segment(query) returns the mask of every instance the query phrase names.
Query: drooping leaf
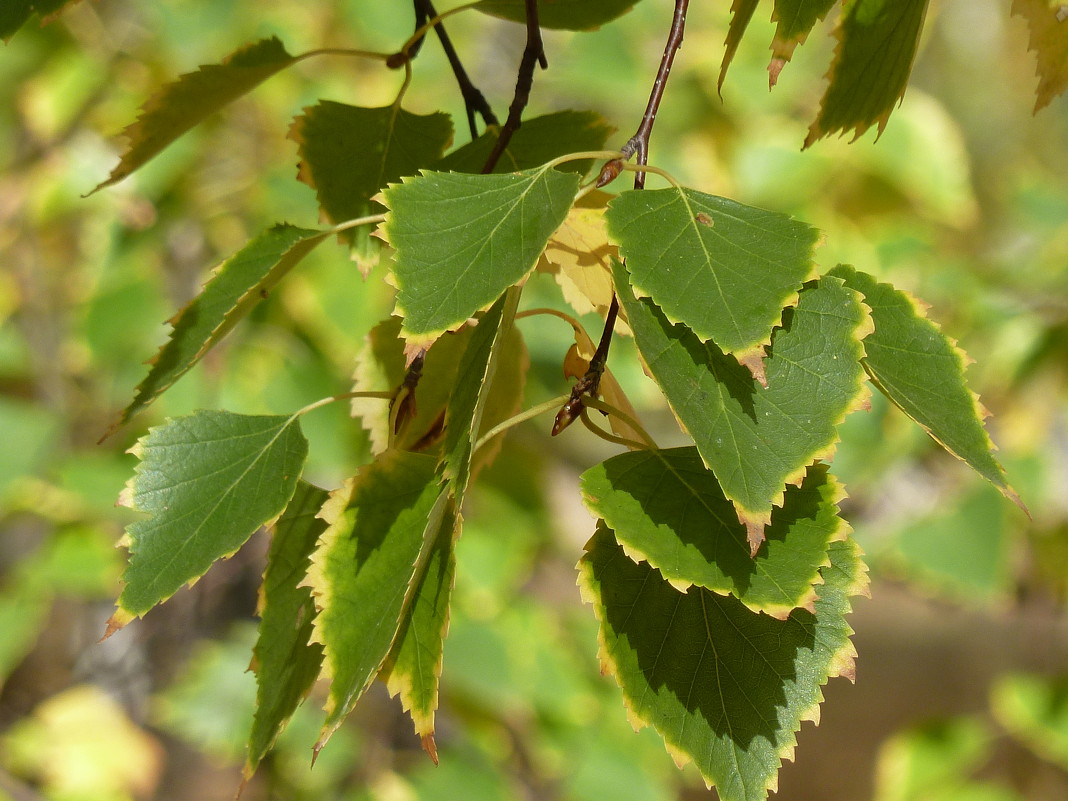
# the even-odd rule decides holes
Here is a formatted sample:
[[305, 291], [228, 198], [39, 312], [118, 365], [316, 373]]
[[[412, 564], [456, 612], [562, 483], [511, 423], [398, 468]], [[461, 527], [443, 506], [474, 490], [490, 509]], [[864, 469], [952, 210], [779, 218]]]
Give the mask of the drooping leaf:
[[600, 527], [589, 543], [580, 564], [580, 585], [585, 600], [593, 605], [600, 624], [599, 651], [603, 672], [610, 672], [621, 688], [633, 724], [652, 726], [661, 734], [670, 753], [680, 764], [691, 760], [723, 801], [762, 801], [776, 786], [779, 761], [792, 755], [801, 721], [818, 719], [822, 684], [836, 676], [853, 677], [854, 651], [845, 617], [851, 610], [850, 597], [866, 591], [866, 574], [854, 541], [833, 542], [814, 612], [797, 609], [784, 621], [754, 612], [735, 598], [695, 587], [682, 594], [650, 566], [631, 561], [606, 528]]
[[[538, 4], [538, 20], [541, 27], [551, 29], [576, 30], [592, 30], [621, 16], [636, 4], [639, 0], [540, 0]], [[490, 15], [517, 22], [526, 22], [526, 0], [483, 0], [475, 8]]]
[[817, 21], [824, 19], [836, 0], [775, 0], [773, 19], [778, 23], [772, 45], [772, 59], [769, 65], [770, 83], [774, 86], [781, 68], [791, 59], [796, 46], [804, 43]]
[[881, 134], [895, 105], [903, 96], [916, 54], [929, 0], [854, 0], [846, 6], [836, 31], [838, 42], [833, 61], [827, 75], [829, 85], [822, 99], [820, 111], [810, 128], [804, 144], [805, 149], [821, 137], [837, 132], [855, 131], [854, 140], [876, 123]]
[[[601, 150], [608, 138], [615, 130], [601, 115], [591, 111], [566, 110], [524, 120], [521, 127], [514, 134], [494, 169], [493, 173], [505, 173], [534, 168], [566, 154]], [[498, 133], [489, 129], [476, 139], [448, 154], [433, 168], [437, 171], [448, 172], [480, 173], [497, 141]], [[558, 169], [584, 174], [590, 169], [590, 159], [563, 162]]]
[[857, 293], [845, 287], [839, 279], [825, 277], [801, 291], [798, 306], [784, 313], [783, 327], [776, 330], [764, 366], [767, 386], [763, 388], [739, 362], [710, 343], [704, 343], [682, 326], [672, 326], [652, 302], [633, 298], [624, 268], [616, 263], [616, 286], [642, 356], [651, 374], [663, 390], [672, 409], [746, 525], [751, 549], [755, 552], [763, 539], [763, 527], [770, 522], [772, 506], [781, 504], [785, 483], [800, 483], [807, 465], [834, 452], [838, 425], [849, 412], [864, 404], [868, 396], [860, 360], [863, 353], [860, 341], [871, 329], [871, 323]]
[[189, 370], [268, 294], [296, 264], [329, 234], [279, 223], [252, 240], [241, 250], [220, 264], [200, 294], [169, 321], [172, 331], [169, 340], [152, 360], [149, 374], [138, 386], [133, 400], [124, 410], [112, 429], [122, 425], [155, 400]]
[[311, 642], [315, 609], [310, 589], [302, 584], [318, 539], [326, 528], [326, 523], [317, 516], [329, 495], [326, 491], [300, 481], [283, 516], [274, 527], [260, 599], [260, 624], [253, 664], [257, 681], [257, 704], [244, 772], [247, 779], [252, 774], [319, 675], [323, 653], [321, 644]]
[[744, 358], [768, 343], [773, 326], [779, 324], [784, 306], [792, 305], [801, 286], [813, 273], [812, 252], [820, 235], [816, 229], [789, 217], [687, 189], [626, 191], [611, 201], [607, 215], [609, 233], [620, 245], [636, 296], [652, 298], [672, 323], [685, 323], [700, 339], [712, 341], [724, 351]]
[[432, 456], [389, 450], [361, 469], [356, 476], [332, 494], [322, 513], [329, 524], [312, 559], [308, 580], [320, 612], [315, 619], [315, 640], [324, 646], [325, 670], [332, 679], [326, 707], [327, 717], [316, 749], [321, 748], [345, 718], [376, 675], [390, 651], [410, 598], [410, 586], [419, 569], [420, 558], [437, 531], [446, 507], [435, 471], [436, 461]]
[[80, 0], [6, 0], [0, 7], [0, 39], [7, 41], [24, 25], [31, 15], [35, 13], [39, 15], [43, 24], [60, 11], [64, 6], [72, 4]]
[[[334, 224], [382, 212], [383, 207], [371, 198], [387, 185], [433, 164], [440, 159], [453, 138], [453, 126], [449, 116], [441, 112], [419, 116], [394, 105], [376, 108], [363, 108], [326, 100], [304, 110], [293, 123], [288, 136], [298, 143], [300, 159], [298, 178], [316, 191], [322, 216]], [[367, 227], [346, 231], [344, 235], [354, 246], [357, 258], [365, 266], [370, 258], [369, 249], [373, 247]]]
[[131, 450], [141, 461], [120, 500], [124, 505], [149, 514], [149, 518], [130, 524], [121, 542], [131, 551], [118, 606], [108, 626], [114, 631], [171, 596], [180, 587], [201, 577], [215, 561], [231, 555], [261, 526], [283, 512], [294, 493], [308, 451], [297, 416], [245, 416], [222, 411], [200, 411], [151, 429]]
[[773, 512], [765, 547], [752, 559], [744, 527], [695, 448], [641, 451], [618, 455], [584, 472], [581, 487], [587, 508], [609, 528], [632, 561], [646, 561], [680, 592], [694, 585], [737, 598], [750, 609], [784, 619], [795, 607], [811, 607], [818, 593], [819, 570], [828, 563], [828, 543], [848, 536], [848, 526], [838, 517], [837, 502], [845, 495], [823, 465], [811, 466], [801, 487], [787, 487], [782, 508]]
[[163, 87], [145, 103], [137, 120], [122, 132], [128, 141], [128, 148], [107, 179], [95, 187], [93, 193], [125, 178], [211, 114], [221, 109], [295, 61], [277, 38], [272, 37], [241, 48], [230, 55], [219, 64], [202, 66], [198, 71], [181, 76], [178, 80]]
[[994, 447], [982, 423], [988, 413], [967, 386], [964, 375], [967, 357], [909, 295], [849, 266], [839, 265], [828, 273], [846, 282], [848, 287], [862, 294], [872, 314], [875, 331], [864, 340], [865, 356], [862, 363], [875, 384], [890, 400], [924, 428], [938, 443], [970, 466], [1015, 503], [1020, 504], [1019, 498], [1008, 484], [1002, 467], [992, 456]]
[[732, 15], [725, 44], [725, 49], [717, 85], [717, 89], [721, 92], [727, 71], [734, 57], [748, 25], [758, 5], [759, 0], [733, 0], [731, 8]]
[[604, 210], [612, 196], [598, 190], [582, 197], [569, 211], [563, 223], [551, 237], [538, 270], [551, 273], [559, 284], [565, 300], [581, 315], [596, 310], [603, 318], [607, 315], [614, 293], [611, 270], [612, 259], [618, 257], [618, 249], [608, 239]]
[[390, 211], [382, 229], [396, 251], [393, 273], [398, 289], [396, 312], [404, 318], [403, 334], [411, 346], [429, 343], [448, 330], [456, 329], [478, 310], [488, 308], [508, 287], [522, 280], [534, 267], [550, 236], [567, 216], [580, 176], [543, 167], [505, 175], [474, 175], [427, 172], [389, 187], [383, 194]]
[[1064, 769], [1068, 769], [1068, 677], [1053, 678], [1042, 676], [1014, 673], [999, 677], [991, 692], [991, 707], [997, 722], [1015, 738], [1033, 750], [1037, 754]]
[[1039, 83], [1036, 93], [1035, 112], [1049, 104], [1053, 98], [1068, 89], [1068, 8], [1064, 4], [1052, 3], [1047, 0], [1013, 0], [1011, 13], [1022, 17], [1027, 21], [1029, 32], [1029, 49], [1036, 52]]

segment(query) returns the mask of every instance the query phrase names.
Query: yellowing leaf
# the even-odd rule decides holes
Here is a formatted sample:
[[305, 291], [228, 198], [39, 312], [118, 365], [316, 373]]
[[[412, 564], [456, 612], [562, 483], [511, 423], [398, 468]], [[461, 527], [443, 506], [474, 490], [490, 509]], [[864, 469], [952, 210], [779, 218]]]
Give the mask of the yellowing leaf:
[[1037, 57], [1037, 73], [1040, 79], [1036, 94], [1035, 112], [1050, 103], [1053, 98], [1068, 89], [1068, 5], [1061, 3], [1052, 3], [1047, 0], [1013, 0], [1011, 12], [1026, 19], [1029, 31], [1029, 48], [1035, 52]]
[[837, 0], [775, 0], [773, 19], [778, 23], [772, 45], [772, 59], [769, 65], [770, 82], [773, 87], [776, 82], [778, 75], [785, 63], [790, 60], [796, 47], [805, 41], [816, 22], [823, 19]]
[[605, 317], [614, 294], [611, 272], [611, 259], [618, 256], [617, 249], [608, 238], [603, 208], [610, 196], [598, 192], [584, 198], [569, 211], [566, 218], [549, 240], [544, 253], [544, 259], [560, 287], [566, 301], [581, 315], [594, 311]]

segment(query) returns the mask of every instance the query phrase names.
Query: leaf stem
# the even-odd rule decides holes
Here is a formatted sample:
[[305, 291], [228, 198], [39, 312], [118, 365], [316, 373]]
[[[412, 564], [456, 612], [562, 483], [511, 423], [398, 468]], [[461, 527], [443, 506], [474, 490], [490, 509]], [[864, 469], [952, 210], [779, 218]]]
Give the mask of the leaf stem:
[[586, 398], [584, 403], [587, 407], [596, 409], [606, 414], [613, 415], [617, 417], [630, 428], [641, 436], [647, 448], [653, 450], [659, 449], [655, 441], [652, 437], [636, 419], [622, 410], [598, 398]]
[[374, 398], [388, 400], [392, 399], [393, 393], [386, 391], [356, 391], [352, 392], [343, 393], [321, 399], [302, 408], [293, 413], [293, 417], [302, 416], [314, 410], [338, 401], [357, 398]]
[[599, 437], [607, 441], [633, 449], [640, 450], [648, 450], [649, 448], [643, 443], [613, 434], [606, 431], [596, 424], [589, 418], [588, 411], [584, 408], [579, 416], [584, 426], [594, 434]]
[[310, 58], [320, 56], [340, 56], [359, 57], [386, 62], [391, 58], [391, 54], [354, 49], [338, 48], [325, 48], [321, 49], [315, 49], [293, 57], [293, 63]]
[[494, 437], [510, 428], [544, 413], [552, 410], [568, 399], [565, 394], [537, 405], [503, 421], [492, 428], [477, 441], [473, 450], [477, 452]]
[[344, 221], [325, 231], [324, 234], [339, 233], [363, 225], [380, 224], [386, 220], [386, 214], [376, 214]]
[[411, 57], [413, 48], [417, 48], [419, 42], [425, 37], [426, 33], [452, 15], [471, 9], [478, 5], [480, 0], [474, 0], [435, 15], [415, 31], [396, 53], [389, 58], [395, 62], [395, 66], [400, 66], [401, 60], [409, 61]]

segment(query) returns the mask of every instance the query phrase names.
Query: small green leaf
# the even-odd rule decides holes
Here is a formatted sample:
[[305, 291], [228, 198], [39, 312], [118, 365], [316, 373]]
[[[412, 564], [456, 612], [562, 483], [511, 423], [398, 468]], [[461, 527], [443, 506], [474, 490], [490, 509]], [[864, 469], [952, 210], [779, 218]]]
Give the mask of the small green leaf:
[[750, 548], [755, 552], [763, 538], [763, 527], [770, 523], [772, 506], [781, 504], [785, 484], [802, 481], [806, 465], [833, 453], [839, 424], [849, 412], [861, 406], [867, 398], [860, 341], [872, 325], [857, 293], [845, 287], [839, 279], [825, 277], [800, 292], [798, 306], [784, 314], [783, 327], [776, 331], [764, 365], [767, 387], [762, 387], [745, 367], [710, 343], [704, 343], [682, 326], [672, 326], [660, 310], [648, 300], [635, 300], [629, 289], [625, 269], [616, 263], [616, 286], [642, 357], [665, 394], [673, 412], [690, 436], [748, 529]]
[[245, 416], [222, 411], [199, 411], [192, 415], [168, 421], [140, 439], [132, 451], [141, 460], [120, 501], [151, 516], [130, 525], [121, 543], [130, 549], [129, 562], [123, 577], [125, 585], [108, 628], [114, 631], [171, 596], [178, 588], [202, 576], [216, 560], [231, 555], [261, 526], [283, 512], [293, 495], [307, 454], [307, 442], [301, 432], [297, 416]]
[[326, 491], [301, 481], [283, 515], [274, 527], [261, 594], [259, 637], [255, 646], [253, 666], [257, 682], [257, 706], [249, 741], [245, 771], [246, 778], [252, 774], [319, 675], [323, 654], [321, 644], [311, 642], [315, 608], [309, 588], [300, 585], [310, 564], [310, 556], [327, 524], [316, 516], [328, 498]]
[[1011, 674], [999, 678], [992, 690], [991, 707], [997, 722], [1015, 738], [1030, 748], [1037, 754], [1068, 771], [1068, 677], [1053, 678], [1022, 674]]
[[833, 62], [827, 74], [829, 85], [822, 99], [819, 115], [810, 128], [803, 147], [807, 148], [822, 136], [855, 129], [854, 141], [875, 123], [882, 132], [894, 107], [904, 94], [915, 57], [929, 0], [854, 0], [846, 6], [836, 31], [838, 42]]
[[[593, 30], [621, 16], [636, 4], [639, 0], [540, 0], [538, 4], [538, 20], [541, 27], [551, 29], [574, 30]], [[490, 15], [521, 23], [526, 21], [526, 0], [483, 0], [475, 6], [480, 11]]]
[[821, 570], [823, 581], [813, 612], [797, 609], [784, 621], [751, 611], [737, 599], [694, 587], [684, 594], [673, 588], [652, 566], [632, 562], [607, 529], [600, 528], [588, 544], [579, 566], [583, 599], [592, 604], [600, 624], [600, 657], [603, 671], [612, 675], [622, 690], [632, 723], [653, 726], [663, 737], [668, 750], [680, 764], [691, 760], [723, 801], [762, 801], [776, 786], [780, 760], [791, 757], [802, 720], [818, 720], [821, 686], [830, 678], [843, 675], [852, 679], [855, 654], [845, 617], [851, 610], [850, 597], [866, 590], [866, 573], [853, 540], [832, 543], [829, 566]]
[[1029, 49], [1035, 52], [1037, 57], [1037, 73], [1040, 79], [1036, 94], [1035, 112], [1047, 105], [1058, 95], [1068, 89], [1068, 9], [1064, 4], [1052, 3], [1048, 0], [1013, 0], [1011, 13], [1022, 17], [1027, 21], [1029, 33]]
[[[303, 115], [296, 118], [288, 136], [298, 143], [300, 159], [298, 178], [316, 191], [323, 217], [336, 224], [352, 219], [382, 213], [383, 207], [371, 198], [389, 184], [431, 165], [440, 159], [453, 138], [453, 126], [449, 116], [441, 112], [428, 115], [415, 115], [395, 105], [377, 108], [364, 108], [331, 101], [320, 101], [318, 105], [306, 108]], [[344, 235], [356, 248], [357, 256], [366, 260], [373, 245], [366, 227], [346, 231]]]
[[694, 585], [737, 598], [749, 608], [784, 619], [795, 607], [811, 607], [818, 593], [819, 569], [828, 564], [828, 543], [848, 536], [848, 527], [838, 516], [837, 503], [845, 494], [823, 465], [811, 466], [801, 487], [787, 487], [782, 508], [773, 512], [765, 547], [752, 559], [745, 528], [694, 447], [665, 450], [632, 452], [615, 456], [582, 474], [582, 491], [588, 510], [603, 521], [632, 560], [649, 562], [674, 587], [682, 592]]
[[40, 16], [42, 24], [46, 23], [64, 7], [79, 0], [5, 0], [0, 6], [0, 39], [7, 41], [20, 29], [34, 12]]
[[912, 297], [849, 266], [838, 265], [829, 274], [845, 281], [847, 286], [862, 294], [871, 312], [875, 330], [864, 341], [865, 355], [862, 363], [878, 389], [921, 426], [942, 446], [967, 464], [1022, 508], [1020, 499], [1008, 484], [1002, 467], [991, 455], [994, 447], [982, 423], [988, 412], [980, 406], [977, 396], [968, 389], [964, 375], [967, 356], [924, 313]]
[[543, 167], [505, 175], [475, 175], [427, 172], [389, 187], [383, 194], [390, 211], [382, 229], [396, 251], [393, 273], [398, 287], [397, 313], [404, 318], [403, 334], [411, 346], [429, 343], [446, 331], [456, 329], [478, 311], [489, 307], [507, 288], [522, 280], [535, 266], [550, 236], [567, 216], [580, 176]]
[[754, 12], [759, 4], [759, 0], [733, 0], [731, 8], [732, 17], [729, 24], [724, 53], [717, 85], [717, 89], [721, 92], [727, 72]]
[[122, 132], [128, 141], [128, 148], [107, 179], [95, 187], [90, 194], [121, 180], [139, 168], [204, 119], [253, 89], [265, 80], [296, 61], [277, 38], [272, 37], [244, 47], [231, 54], [219, 65], [204, 65], [196, 72], [183, 75], [176, 81], [166, 85], [145, 103], [137, 120]]
[[124, 410], [112, 430], [124, 424], [137, 413], [149, 405], [190, 369], [263, 299], [298, 262], [327, 237], [328, 233], [279, 224], [267, 230], [217, 267], [212, 278], [197, 297], [168, 322], [172, 325], [171, 337], [152, 361], [149, 374], [138, 386], [133, 400]]
[[816, 229], [789, 217], [687, 189], [626, 191], [610, 202], [607, 216], [609, 235], [619, 243], [636, 296], [651, 298], [672, 323], [684, 323], [702, 340], [711, 340], [725, 352], [744, 358], [768, 343], [773, 327], [780, 322], [784, 306], [792, 305], [803, 282], [813, 274], [812, 252], [820, 235]]
[[772, 45], [772, 60], [769, 66], [770, 80], [772, 87], [776, 83], [778, 75], [782, 68], [791, 58], [796, 47], [804, 43], [817, 21], [824, 19], [837, 0], [776, 0], [772, 19], [778, 23]]

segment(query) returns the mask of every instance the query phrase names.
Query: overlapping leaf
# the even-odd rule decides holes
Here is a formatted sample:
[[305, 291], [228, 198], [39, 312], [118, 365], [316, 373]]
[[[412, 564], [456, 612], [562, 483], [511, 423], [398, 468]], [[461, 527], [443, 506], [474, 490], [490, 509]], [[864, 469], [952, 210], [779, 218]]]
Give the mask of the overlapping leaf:
[[829, 85], [822, 99], [819, 115], [810, 127], [804, 147], [829, 134], [854, 130], [856, 139], [876, 123], [881, 134], [894, 106], [903, 96], [916, 54], [929, 0], [854, 0], [846, 6], [836, 31], [838, 42], [833, 62], [828, 73]]
[[443, 495], [435, 471], [436, 461], [432, 456], [390, 450], [378, 457], [332, 495], [322, 514], [329, 524], [313, 557], [308, 580], [320, 612], [315, 620], [315, 639], [324, 645], [325, 668], [331, 679], [323, 730], [316, 748], [321, 748], [354, 706], [386, 660], [411, 597], [410, 586], [447, 510], [447, 498]]
[[211, 114], [221, 109], [295, 61], [278, 39], [272, 37], [244, 47], [231, 54], [220, 64], [202, 66], [198, 71], [181, 76], [178, 80], [163, 87], [145, 103], [137, 120], [122, 132], [128, 141], [128, 148], [107, 179], [94, 188], [93, 192], [118, 182], [143, 165], [177, 139]]
[[[376, 108], [364, 108], [331, 101], [320, 101], [318, 105], [306, 108], [294, 121], [289, 136], [298, 143], [300, 159], [298, 178], [316, 191], [323, 218], [336, 223], [383, 212], [383, 207], [370, 199], [389, 183], [411, 175], [441, 159], [453, 136], [453, 126], [449, 116], [441, 112], [428, 115], [416, 115], [395, 105]], [[367, 228], [356, 228], [344, 234], [355, 245], [357, 257], [366, 257], [370, 244]]]
[[671, 188], [662, 190], [627, 191], [611, 201], [607, 215], [609, 232], [626, 258], [632, 288], [639, 297], [651, 297], [671, 322], [686, 324], [700, 339], [712, 341], [724, 351], [745, 358], [767, 343], [773, 327], [779, 323], [784, 306], [792, 304], [801, 285], [813, 273], [812, 252], [820, 235], [817, 230], [790, 217], [688, 189]]
[[772, 60], [769, 65], [770, 83], [774, 87], [778, 75], [785, 63], [791, 60], [795, 47], [804, 43], [816, 22], [824, 18], [837, 0], [775, 0], [773, 19], [778, 23], [772, 45]]
[[141, 460], [121, 499], [122, 504], [151, 515], [130, 525], [122, 541], [131, 551], [117, 610], [109, 622], [109, 630], [115, 630], [169, 597], [183, 585], [196, 580], [218, 559], [231, 555], [262, 525], [281, 514], [292, 497], [307, 454], [307, 445], [296, 416], [249, 416], [220, 411], [200, 411], [151, 429], [131, 451]]
[[559, 284], [565, 300], [581, 315], [595, 310], [603, 317], [607, 315], [614, 293], [611, 271], [611, 260], [618, 256], [617, 249], [608, 239], [604, 210], [612, 196], [597, 190], [581, 198], [569, 211], [563, 223], [551, 237], [538, 270], [551, 273]]
[[844, 494], [823, 465], [811, 466], [801, 487], [787, 487], [782, 509], [774, 510], [765, 547], [752, 559], [744, 525], [740, 524], [732, 506], [694, 447], [634, 452], [618, 455], [586, 471], [581, 478], [585, 506], [609, 528], [632, 560], [647, 562], [680, 592], [694, 585], [738, 598], [747, 608], [784, 619], [795, 607], [811, 607], [818, 590], [819, 570], [828, 563], [828, 543], [847, 536], [848, 526], [838, 517], [837, 502]]
[[849, 266], [839, 265], [829, 273], [844, 281], [848, 287], [860, 293], [871, 310], [874, 332], [866, 338], [863, 364], [875, 384], [890, 400], [924, 428], [936, 441], [967, 464], [1018, 505], [1019, 498], [1008, 484], [1002, 466], [992, 457], [994, 447], [982, 423], [987, 413], [967, 386], [964, 375], [967, 356], [940, 329], [907, 294]]
[[657, 307], [647, 300], [636, 300], [629, 289], [625, 268], [616, 264], [616, 287], [645, 363], [665, 394], [675, 415], [691, 437], [748, 529], [749, 544], [755, 553], [763, 538], [763, 529], [771, 520], [772, 505], [780, 505], [785, 484], [800, 482], [806, 465], [833, 452], [839, 422], [868, 398], [860, 358], [864, 354], [859, 340], [871, 330], [871, 323], [857, 293], [845, 287], [839, 279], [824, 277], [800, 293], [798, 305], [785, 314], [783, 327], [776, 331], [764, 365], [767, 385], [763, 388], [744, 366], [712, 344], [703, 342], [682, 326], [672, 326]]
[[257, 707], [249, 742], [245, 771], [246, 779], [252, 774], [318, 676], [322, 661], [322, 646], [311, 641], [315, 608], [309, 588], [301, 585], [318, 538], [327, 526], [317, 516], [328, 496], [326, 491], [300, 481], [284, 514], [274, 527], [260, 599], [260, 624], [253, 664], [257, 681]]
[[[577, 30], [592, 30], [619, 17], [635, 5], [638, 0], [541, 0], [538, 4], [538, 20], [541, 27], [552, 29]], [[483, 0], [475, 7], [480, 11], [495, 16], [518, 22], [526, 22], [526, 0]]]
[[549, 238], [566, 216], [578, 185], [579, 176], [545, 167], [504, 175], [473, 175], [429, 172], [390, 186], [383, 194], [390, 211], [382, 230], [396, 251], [393, 273], [398, 288], [397, 311], [404, 319], [403, 334], [412, 346], [431, 342], [447, 330], [456, 329], [478, 311], [491, 305], [508, 287], [522, 280], [534, 267]]
[[1026, 19], [1029, 31], [1029, 49], [1036, 53], [1039, 84], [1036, 94], [1035, 112], [1049, 104], [1053, 98], [1068, 89], [1068, 8], [1064, 4], [1052, 3], [1047, 0], [1013, 0], [1011, 12]]
[[733, 0], [731, 8], [732, 15], [725, 44], [725, 50], [721, 65], [717, 88], [721, 91], [727, 72], [748, 25], [759, 3], [759, 0]]
[[279, 223], [252, 240], [240, 251], [223, 262], [200, 294], [168, 322], [172, 328], [171, 337], [152, 361], [149, 374], [138, 386], [133, 400], [126, 408], [113, 428], [122, 425], [157, 398], [190, 369], [269, 293], [296, 264], [329, 234]]
[[0, 39], [7, 41], [24, 25], [31, 15], [35, 13], [39, 15], [43, 24], [53, 15], [57, 14], [64, 6], [72, 4], [79, 0], [6, 0], [0, 7]]
[[822, 684], [838, 675], [852, 678], [855, 653], [845, 618], [850, 611], [850, 597], [866, 590], [866, 577], [857, 546], [851, 539], [830, 545], [830, 565], [821, 570], [823, 581], [813, 612], [798, 609], [782, 621], [752, 611], [735, 598], [695, 587], [681, 594], [650, 566], [631, 561], [606, 528], [598, 529], [580, 563], [580, 585], [585, 599], [593, 605], [600, 624], [600, 655], [604, 671], [611, 673], [621, 688], [633, 723], [655, 727], [678, 762], [692, 761], [723, 801], [762, 801], [776, 786], [780, 759], [791, 757], [802, 720], [818, 720]]

